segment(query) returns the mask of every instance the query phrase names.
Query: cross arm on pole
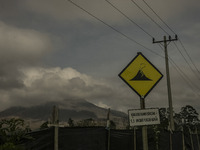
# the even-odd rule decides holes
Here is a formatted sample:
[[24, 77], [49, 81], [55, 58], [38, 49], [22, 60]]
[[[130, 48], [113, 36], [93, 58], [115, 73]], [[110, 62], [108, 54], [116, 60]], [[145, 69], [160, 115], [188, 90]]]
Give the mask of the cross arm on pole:
[[164, 38], [166, 39], [159, 41], [155, 41], [155, 38], [153, 38], [153, 44], [156, 43], [161, 43], [166, 42], [177, 41], [178, 40], [178, 36], [176, 34], [174, 39], [170, 38], [172, 37], [170, 35], [168, 39]]

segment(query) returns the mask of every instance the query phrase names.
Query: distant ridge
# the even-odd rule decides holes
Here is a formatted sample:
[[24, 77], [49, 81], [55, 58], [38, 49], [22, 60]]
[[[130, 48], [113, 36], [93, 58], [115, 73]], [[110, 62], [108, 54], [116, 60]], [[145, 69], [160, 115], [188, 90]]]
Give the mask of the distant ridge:
[[[59, 102], [48, 102], [44, 104], [39, 105], [30, 107], [12, 107], [0, 112], [0, 118], [10, 117], [13, 116], [22, 118], [27, 119], [43, 120], [46, 121], [50, 118], [52, 111], [53, 106], [56, 105], [59, 107], [59, 120], [67, 122], [69, 118], [71, 118], [77, 120], [81, 120], [91, 118], [95, 119], [106, 118], [107, 113], [107, 109], [99, 107], [83, 99], [75, 99], [77, 100], [70, 99], [66, 99], [66, 100]], [[127, 116], [125, 113], [113, 110], [111, 110], [111, 116], [115, 118], [126, 118]]]

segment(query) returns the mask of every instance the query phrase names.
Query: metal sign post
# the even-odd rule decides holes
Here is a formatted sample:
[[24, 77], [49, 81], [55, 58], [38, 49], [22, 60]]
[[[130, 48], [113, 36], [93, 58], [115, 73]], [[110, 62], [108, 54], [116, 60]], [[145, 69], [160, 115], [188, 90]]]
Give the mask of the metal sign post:
[[[148, 150], [148, 141], [147, 130], [147, 126], [143, 126], [142, 128], [142, 132], [143, 144], [143, 150]], [[140, 99], [141, 109], [145, 109], [145, 99], [141, 97]]]

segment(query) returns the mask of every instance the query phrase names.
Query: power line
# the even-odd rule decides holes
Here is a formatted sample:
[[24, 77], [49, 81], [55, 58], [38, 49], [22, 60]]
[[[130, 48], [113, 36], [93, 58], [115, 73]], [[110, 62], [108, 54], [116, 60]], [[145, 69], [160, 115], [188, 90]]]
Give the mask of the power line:
[[[125, 17], [137, 26], [147, 34], [151, 37], [153, 38], [152, 35], [151, 35], [136, 23], [126, 15], [120, 10], [109, 1], [108, 0], [104, 0], [107, 2], [115, 9], [119, 12]], [[145, 1], [145, 0], [142, 1], [153, 11], [153, 13], [169, 28], [167, 29], [170, 29], [176, 36], [176, 33], [166, 24], [168, 23], [165, 23], [163, 19], [154, 11], [152, 7], [149, 6], [151, 5], [148, 5]], [[181, 55], [184, 59], [186, 63], [187, 63], [189, 67], [195, 75], [196, 75], [196, 74], [192, 68], [191, 67], [189, 63], [183, 54], [180, 50], [175, 42], [173, 42], [175, 45], [177, 49]], [[199, 78], [197, 75], [196, 77], [199, 79]], [[175, 65], [178, 67], [176, 64]], [[192, 59], [191, 60], [192, 62]]]
[[121, 35], [126, 38], [140, 46], [149, 51], [162, 58], [164, 58], [164, 56], [163, 56], [147, 47], [136, 41], [132, 38], [128, 36], [122, 32], [108, 24], [104, 21], [100, 19], [85, 9], [76, 3], [71, 0], [66, 0], [64, 1], [69, 1], [69, 2], [83, 11], [94, 18], [102, 23], [113, 30]]
[[[172, 58], [168, 56], [170, 64], [171, 64], [181, 77], [187, 84], [191, 89], [193, 92], [199, 96], [200, 96], [200, 94], [197, 94], [200, 92], [195, 92], [194, 87], [198, 90], [200, 90], [190, 79], [182, 70], [175, 62]], [[164, 51], [163, 47], [159, 44], [160, 48]]]
[[181, 67], [177, 67], [179, 66], [174, 62], [172, 58], [168, 57], [172, 65], [174, 66], [175, 70], [177, 70], [177, 71], [183, 79], [189, 86], [192, 90], [193, 92], [199, 96], [200, 96], [198, 93], [200, 92], [195, 92], [194, 88], [193, 87], [194, 85], [196, 89], [199, 90], [200, 90], [189, 78], [180, 68]]
[[196, 77], [200, 80], [199, 76], [197, 75], [195, 71], [194, 71], [189, 63], [183, 54], [180, 50], [175, 42], [174, 43], [174, 44], [181, 55], [184, 59], [186, 63], [187, 63], [189, 67]]
[[[160, 17], [148, 3], [144, 0], [143, 1], [154, 14], [166, 25], [168, 29], [176, 35], [175, 31], [173, 30], [172, 29], [164, 20]], [[182, 47], [190, 60], [196, 71], [200, 74], [200, 71], [198, 69], [190, 56], [187, 51], [180, 39], [179, 37], [179, 41]], [[177, 49], [184, 59], [192, 71], [195, 75], [195, 77], [196, 75], [198, 79], [200, 79], [198, 75], [194, 71], [191, 66], [190, 64], [185, 57], [178, 47], [174, 41], [174, 43]]]
[[179, 37], [179, 41], [182, 47], [190, 60], [192, 64], [198, 73], [200, 74], [200, 72], [197, 67], [188, 53], [185, 47], [181, 41]]
[[154, 11], [152, 7], [150, 7], [150, 5], [144, 0], [143, 1], [152, 11], [164, 24], [168, 27], [168, 29], [176, 35], [176, 34], [167, 24], [158, 14]]
[[108, 0], [104, 0], [109, 4], [120, 13], [126, 18], [138, 27], [149, 36], [152, 38], [154, 37], [150, 34], [139, 25], [129, 17], [120, 10]]
[[[136, 41], [132, 38], [128, 36], [122, 32], [108, 24], [104, 21], [100, 19], [85, 9], [71, 0], [66, 0], [64, 1], [69, 1], [71, 3], [75, 6], [77, 7], [86, 13], [102, 23], [113, 30], [114, 31], [126, 38], [142, 47], [158, 56], [162, 58], [163, 58], [165, 57], [157, 53], [143, 45]], [[187, 80], [188, 85], [190, 86], [193, 91], [194, 91], [194, 90], [190, 84], [191, 83], [193, 82], [187, 77], [187, 76], [178, 66], [169, 56], [170, 61], [176, 66], [175, 69], [180, 73], [181, 77], [185, 80], [186, 79], [190, 81], [188, 82]], [[196, 87], [197, 89], [199, 88], [197, 87]], [[124, 14], [123, 11], [122, 13]], [[194, 85], [193, 83], [192, 85]]]
[[142, 9], [134, 0], [130, 0], [145, 14], [152, 22], [153, 22], [162, 30], [168, 35], [169, 35], [167, 31], [160, 26], [155, 20], [144, 11], [144, 9]]
[[169, 113], [169, 117], [170, 129], [173, 131], [175, 129], [174, 126], [173, 111], [172, 97], [171, 88], [170, 78], [169, 71], [169, 66], [168, 61], [169, 57], [168, 56], [167, 45], [172, 41], [176, 41], [178, 40], [177, 35], [173, 40], [170, 36], [169, 39], [166, 39], [166, 36], [164, 36], [164, 40], [159, 41], [155, 41], [155, 39], [153, 39], [153, 43], [163, 43], [164, 45], [165, 57], [166, 71], [167, 87], [168, 92], [168, 96], [169, 110], [170, 110]]

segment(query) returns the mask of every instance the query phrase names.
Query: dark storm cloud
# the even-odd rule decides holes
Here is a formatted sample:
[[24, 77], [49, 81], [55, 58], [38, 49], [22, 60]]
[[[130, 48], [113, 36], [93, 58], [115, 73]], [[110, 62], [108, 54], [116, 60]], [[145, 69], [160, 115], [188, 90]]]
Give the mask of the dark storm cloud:
[[[101, 22], [95, 19], [66, 0], [18, 0], [12, 1], [0, 0], [0, 81], [1, 109], [17, 105], [23, 105], [27, 106], [55, 100], [60, 101], [67, 98], [83, 98], [99, 106], [114, 108], [125, 112], [129, 109], [134, 108], [139, 108], [140, 103], [139, 98], [131, 89], [118, 78], [118, 74], [131, 60], [136, 55], [138, 51], [142, 51], [147, 58], [165, 74], [165, 69], [164, 59], [152, 53], [116, 32]], [[182, 37], [187, 49], [189, 47], [189, 52], [197, 65], [199, 64], [199, 24], [198, 18], [200, 3], [193, 0], [189, 2], [186, 0], [175, 0], [165, 1], [156, 0], [148, 2], [171, 27]], [[92, 0], [73, 0], [87, 10], [107, 23], [128, 36], [152, 49], [163, 56], [163, 52], [158, 45], [152, 44], [152, 38], [148, 36], [116, 11], [106, 1]], [[158, 40], [163, 37], [164, 33], [157, 27], [130, 1], [109, 0], [143, 27]], [[194, 92], [184, 81], [172, 66], [170, 66], [172, 82], [172, 90], [175, 107], [184, 105], [190, 102], [197, 104], [198, 96], [192, 96]], [[167, 96], [166, 78], [164, 78], [151, 92], [146, 99], [147, 103], [147, 107], [168, 107]], [[169, 48], [169, 54], [181, 68], [186, 66], [175, 46], [170, 43]], [[142, 1], [137, 1], [147, 11], [146, 7]], [[195, 77], [188, 73], [191, 79], [198, 82]], [[191, 16], [196, 16], [193, 20]], [[181, 47], [180, 42], [177, 46]]]
[[19, 71], [22, 66], [27, 66], [38, 63], [38, 61], [45, 52], [50, 50], [51, 46], [50, 41], [47, 36], [40, 33], [31, 29], [23, 29], [17, 28], [13, 26], [8, 25], [3, 22], [0, 22], [0, 76], [0, 88], [3, 89], [15, 88], [19, 88], [23, 87], [23, 86], [22, 80], [23, 74]]
[[89, 76], [82, 74], [71, 68], [63, 68], [65, 69], [57, 68], [40, 68], [36, 67], [38, 68], [34, 68], [24, 69], [20, 71], [24, 74], [23, 80], [24, 88], [13, 89], [9, 91], [0, 91], [2, 97], [5, 97], [4, 101], [4, 105], [1, 106], [1, 109], [5, 107], [16, 105], [20, 105], [27, 106], [38, 104], [48, 101], [61, 101], [68, 98], [72, 98], [77, 99], [84, 98], [91, 102], [98, 103], [95, 101], [103, 98], [106, 99], [113, 97], [112, 95], [114, 94], [112, 88], [108, 84], [103, 81], [96, 80]]

